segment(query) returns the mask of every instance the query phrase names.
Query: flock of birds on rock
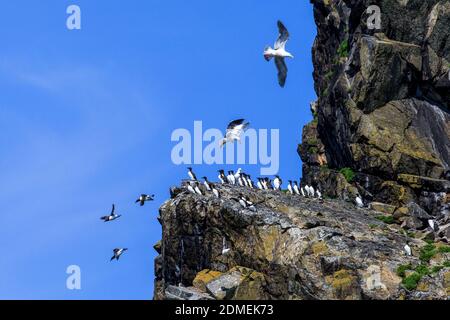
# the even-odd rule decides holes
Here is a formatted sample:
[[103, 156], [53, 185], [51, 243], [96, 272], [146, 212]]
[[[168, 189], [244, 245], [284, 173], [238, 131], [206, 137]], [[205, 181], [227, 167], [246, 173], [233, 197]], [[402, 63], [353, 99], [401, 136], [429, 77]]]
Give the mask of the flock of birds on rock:
[[[99, 218], [105, 222], [111, 222], [120, 218], [123, 215], [117, 214], [116, 213], [115, 204], [112, 204], [112, 209], [109, 215], [103, 216]], [[154, 199], [154, 195], [141, 194], [135, 202], [140, 204], [140, 206], [144, 206], [145, 203], [149, 201], [153, 201]], [[118, 260], [124, 252], [128, 250], [128, 248], [116, 248], [114, 249], [113, 250], [113, 255], [109, 261]]]

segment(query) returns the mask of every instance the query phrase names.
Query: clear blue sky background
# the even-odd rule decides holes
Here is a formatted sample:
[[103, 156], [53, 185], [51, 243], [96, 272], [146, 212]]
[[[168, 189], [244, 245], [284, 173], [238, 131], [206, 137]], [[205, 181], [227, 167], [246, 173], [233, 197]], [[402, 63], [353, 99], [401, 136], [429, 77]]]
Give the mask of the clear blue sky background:
[[[209, 0], [138, 0], [131, 1], [53, 0], [31, 1], [2, 1], [0, 16], [0, 129], [0, 244], [3, 251], [0, 261], [0, 298], [39, 299], [151, 299], [153, 294], [153, 261], [156, 255], [152, 247], [161, 237], [161, 229], [156, 219], [159, 205], [167, 199], [169, 186], [177, 184], [186, 174], [185, 167], [172, 165], [170, 153], [174, 144], [169, 140], [175, 128], [193, 129], [193, 120], [202, 120], [205, 128], [224, 128], [229, 120], [244, 117], [250, 120], [253, 128], [280, 128], [280, 176], [298, 178], [301, 173], [301, 163], [295, 148], [301, 140], [301, 127], [311, 119], [308, 103], [315, 99], [312, 76], [311, 49], [315, 33], [311, 4], [305, 0], [262, 1], [258, 0], [213, 1]], [[262, 58], [264, 45], [272, 44], [277, 35], [276, 20], [282, 19], [292, 34], [288, 48], [296, 57], [288, 63], [290, 70], [285, 90], [278, 87], [275, 66]], [[66, 30], [66, 7], [71, 4], [80, 5], [82, 12], [82, 31]], [[66, 290], [66, 267], [73, 264], [80, 265], [82, 273], [82, 291]], [[112, 202], [116, 204], [121, 219], [110, 224], [103, 224], [98, 217], [109, 213]], [[156, 194], [156, 201], [142, 208], [133, 204], [140, 192]], [[113, 248], [122, 246], [131, 248], [119, 262], [109, 262]], [[195, 166], [196, 175], [216, 177], [217, 166]], [[255, 176], [260, 172], [258, 166], [243, 166]]]

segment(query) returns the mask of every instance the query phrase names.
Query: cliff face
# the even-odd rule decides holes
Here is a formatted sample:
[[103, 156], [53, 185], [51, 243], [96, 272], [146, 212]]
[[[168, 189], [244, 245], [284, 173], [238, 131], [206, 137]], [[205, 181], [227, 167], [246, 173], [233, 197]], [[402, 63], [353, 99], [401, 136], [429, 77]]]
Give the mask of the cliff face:
[[[450, 116], [449, 112], [450, 104], [450, 1], [446, 0], [369, 0], [315, 0], [313, 4], [318, 33], [313, 49], [314, 77], [318, 101], [311, 105], [316, 119], [304, 128], [303, 143], [298, 149], [304, 163], [303, 172], [304, 182], [322, 187], [327, 195], [344, 198], [358, 192], [368, 201], [382, 201], [400, 207], [413, 201], [419, 204], [432, 215], [442, 218], [448, 211], [447, 196], [450, 189]], [[369, 15], [366, 11], [369, 6], [375, 4], [380, 8], [381, 30], [369, 29], [367, 23]], [[339, 172], [342, 168], [349, 168], [356, 174], [353, 185], [359, 190], [354, 190], [346, 184]]]
[[[204, 196], [189, 194], [185, 185], [171, 189], [171, 198], [162, 205], [159, 218], [163, 232], [162, 240], [154, 246], [159, 254], [155, 261], [155, 299], [447, 299], [450, 295], [450, 223], [448, 202], [450, 186], [450, 83], [449, 79], [450, 43], [449, 38], [450, 0], [312, 0], [318, 32], [313, 49], [315, 89], [319, 98], [310, 105], [315, 119], [303, 128], [303, 141], [298, 150], [303, 162], [303, 183], [319, 188], [324, 195], [324, 200], [307, 198], [276, 191], [260, 191], [228, 185], [215, 185], [222, 197], [218, 199], [204, 189]], [[367, 7], [376, 4], [381, 10], [381, 30], [370, 30], [367, 25]], [[256, 212], [245, 209], [230, 198], [245, 195], [258, 204]], [[359, 193], [370, 208], [358, 209], [353, 203]], [[412, 256], [405, 255], [404, 245], [408, 243], [412, 250]], [[435, 220], [435, 229], [430, 229], [428, 220]]]

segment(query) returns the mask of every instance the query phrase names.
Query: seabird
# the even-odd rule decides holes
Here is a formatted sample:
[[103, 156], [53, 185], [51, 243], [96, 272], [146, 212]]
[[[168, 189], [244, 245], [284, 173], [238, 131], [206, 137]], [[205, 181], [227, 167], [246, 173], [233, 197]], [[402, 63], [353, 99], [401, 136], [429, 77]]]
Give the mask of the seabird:
[[411, 256], [412, 255], [412, 251], [411, 248], [408, 243], [404, 246], [404, 249], [407, 256]]
[[208, 177], [203, 177], [204, 181], [204, 183], [203, 183], [207, 191], [211, 191], [211, 187], [209, 182], [207, 178]]
[[286, 44], [289, 38], [289, 32], [280, 20], [276, 23], [278, 24], [279, 34], [277, 41], [276, 41], [273, 49], [269, 46], [266, 47], [264, 51], [264, 56], [265, 60], [270, 62], [271, 58], [275, 58], [275, 62], [278, 72], [278, 81], [280, 86], [284, 88], [285, 84], [288, 70], [285, 62], [285, 58], [289, 57], [290, 58], [294, 58], [293, 55], [285, 50]]
[[433, 231], [436, 232], [439, 230], [439, 227], [436, 221], [432, 219], [429, 219], [428, 222], [428, 224]]
[[249, 125], [249, 123], [244, 119], [240, 119], [230, 122], [229, 124], [226, 131], [225, 138], [221, 139], [220, 145], [221, 147], [225, 145], [227, 143], [231, 143], [235, 141], [241, 141], [241, 137], [244, 132], [245, 132]]
[[221, 183], [224, 184], [225, 184], [226, 180], [226, 177], [224, 173], [224, 170], [219, 170], [218, 173], [219, 171], [219, 175], [218, 177]]
[[197, 179], [195, 173], [193, 172], [191, 167], [188, 167], [188, 174], [191, 180], [196, 181], [197, 181]]
[[[290, 180], [288, 180], [288, 188], [287, 186], [288, 191], [291, 195], [294, 194], [293, 188], [292, 185], [292, 181]], [[298, 188], [297, 189], [298, 191]]]
[[218, 190], [213, 186], [212, 187], [212, 191], [214, 195], [218, 198], [220, 198], [220, 195]]
[[140, 203], [140, 206], [144, 206], [145, 202], [148, 201], [153, 201], [154, 199], [154, 195], [151, 195], [141, 194], [137, 200], [136, 199], [135, 203]]
[[306, 197], [306, 195], [303, 187], [301, 187], [300, 190], [303, 197]]
[[200, 183], [196, 182], [194, 188], [195, 193], [197, 193], [199, 195], [203, 195], [199, 187], [199, 184]]
[[363, 208], [364, 206], [364, 204], [362, 198], [358, 195], [355, 200], [356, 206], [359, 208]]
[[230, 184], [234, 185], [236, 184], [236, 180], [234, 176], [234, 172], [232, 171], [228, 171], [228, 174], [227, 179]]
[[280, 177], [277, 174], [274, 180], [274, 184], [275, 190], [281, 190], [282, 181]]
[[126, 248], [116, 248], [113, 250], [114, 254], [113, 256], [110, 260], [110, 261], [115, 260], [113, 259], [119, 260], [120, 257], [125, 251], [129, 250]]
[[242, 170], [240, 167], [234, 175], [235, 179], [237, 180], [243, 173], [242, 174]]
[[192, 194], [196, 194], [196, 192], [194, 188], [191, 184], [188, 184], [187, 188], [189, 192], [194, 193]]
[[112, 210], [110, 214], [111, 215], [101, 217], [101, 220], [104, 220], [104, 222], [109, 222], [117, 219], [122, 216], [120, 215], [116, 215], [115, 212], [115, 205], [113, 203], [112, 207]]
[[316, 191], [316, 194], [318, 199], [322, 199], [322, 195], [320, 191], [319, 190], [318, 188]]
[[311, 186], [309, 187], [310, 195], [313, 199], [315, 196], [315, 189]]
[[224, 236], [223, 241], [222, 255], [227, 255], [231, 250], [232, 249], [228, 248], [227, 249], [226, 240]]
[[251, 180], [251, 176], [246, 174], [246, 176], [245, 177], [249, 188], [253, 189], [254, 187], [253, 181]]
[[241, 175], [239, 175], [237, 179], [238, 185], [242, 187], [244, 186], [244, 182]]
[[258, 181], [257, 184], [258, 189], [262, 190], [264, 189], [262, 180], [261, 178], [257, 178]]
[[293, 187], [295, 194], [300, 195], [299, 189], [298, 186], [297, 181], [294, 181], [294, 185]]

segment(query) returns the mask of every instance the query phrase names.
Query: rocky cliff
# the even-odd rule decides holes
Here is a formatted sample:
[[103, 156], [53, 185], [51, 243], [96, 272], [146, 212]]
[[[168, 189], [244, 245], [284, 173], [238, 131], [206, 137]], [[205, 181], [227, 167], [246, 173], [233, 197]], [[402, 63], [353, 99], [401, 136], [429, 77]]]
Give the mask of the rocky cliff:
[[[304, 127], [302, 143], [298, 148], [303, 164], [302, 184], [309, 184], [321, 190], [324, 196], [321, 200], [287, 194], [279, 191], [259, 191], [241, 187], [217, 184], [221, 199], [204, 190], [204, 196], [189, 193], [184, 185], [171, 189], [171, 198], [162, 205], [159, 218], [163, 232], [162, 240], [154, 246], [159, 254], [155, 261], [155, 299], [447, 299], [450, 295], [450, 223], [448, 202], [450, 186], [450, 83], [449, 79], [450, 43], [449, 37], [450, 0], [311, 0], [318, 32], [313, 48], [314, 78], [318, 100], [310, 104], [315, 119]], [[371, 14], [366, 11], [371, 4], [380, 8], [380, 29], [371, 29], [368, 23]], [[233, 199], [243, 194], [258, 204], [255, 211], [244, 209]], [[356, 208], [353, 201], [360, 194], [367, 207]], [[412, 247], [412, 255], [405, 254], [405, 243]], [[430, 227], [429, 219], [435, 222], [434, 228]]]

